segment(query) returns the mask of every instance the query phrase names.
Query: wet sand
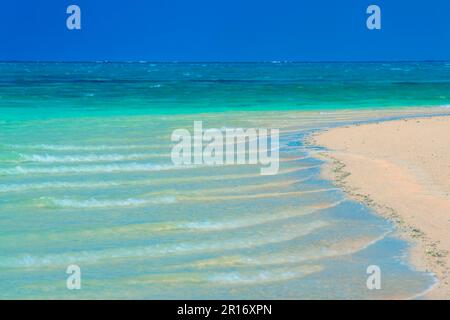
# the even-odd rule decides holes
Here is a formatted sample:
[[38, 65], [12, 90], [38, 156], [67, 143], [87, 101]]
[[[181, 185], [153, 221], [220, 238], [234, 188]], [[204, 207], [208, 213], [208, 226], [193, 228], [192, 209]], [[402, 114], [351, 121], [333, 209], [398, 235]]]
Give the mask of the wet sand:
[[412, 264], [420, 270], [434, 272], [439, 282], [426, 293], [426, 298], [439, 299], [450, 299], [450, 153], [450, 117], [437, 117], [391, 121], [335, 128], [312, 136], [312, 143], [326, 147], [328, 151], [318, 154], [328, 160], [323, 173], [328, 178], [333, 180], [336, 185], [344, 189], [351, 197], [372, 207], [380, 214], [395, 222], [401, 236], [413, 242], [412, 255]]

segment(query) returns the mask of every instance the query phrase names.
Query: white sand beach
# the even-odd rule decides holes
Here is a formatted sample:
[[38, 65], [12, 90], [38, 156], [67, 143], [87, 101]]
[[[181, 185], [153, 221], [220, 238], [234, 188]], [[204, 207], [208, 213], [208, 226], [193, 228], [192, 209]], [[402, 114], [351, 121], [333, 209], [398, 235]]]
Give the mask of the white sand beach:
[[413, 263], [418, 269], [435, 273], [439, 282], [426, 294], [426, 298], [441, 299], [450, 299], [450, 281], [449, 276], [450, 252], [450, 117], [439, 116], [435, 117], [400, 120], [336, 128], [317, 134], [313, 137], [313, 143], [326, 147], [329, 151], [319, 154], [328, 160], [324, 175], [346, 191], [353, 199], [363, 202], [372, 207], [380, 214], [395, 222], [401, 235], [414, 243], [412, 255]]

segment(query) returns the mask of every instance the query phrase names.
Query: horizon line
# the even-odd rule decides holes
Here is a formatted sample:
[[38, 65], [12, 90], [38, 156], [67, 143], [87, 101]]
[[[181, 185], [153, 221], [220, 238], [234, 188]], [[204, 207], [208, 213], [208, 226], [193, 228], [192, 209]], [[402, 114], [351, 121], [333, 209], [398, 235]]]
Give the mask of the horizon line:
[[165, 63], [169, 64], [184, 63], [188, 64], [193, 63], [202, 63], [206, 64], [223, 63], [273, 63], [316, 63], [403, 63], [407, 62], [411, 63], [416, 62], [450, 62], [450, 59], [427, 59], [421, 60], [413, 59], [409, 60], [407, 59], [403, 60], [310, 60], [312, 61], [304, 60], [202, 60], [130, 60], [0, 60], [0, 63], [73, 63], [131, 63], [129, 64], [138, 63]]

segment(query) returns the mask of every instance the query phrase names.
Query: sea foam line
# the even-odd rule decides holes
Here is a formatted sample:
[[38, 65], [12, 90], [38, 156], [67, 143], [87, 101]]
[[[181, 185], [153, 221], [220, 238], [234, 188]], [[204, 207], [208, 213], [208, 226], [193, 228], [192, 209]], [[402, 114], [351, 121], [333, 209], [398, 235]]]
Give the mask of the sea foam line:
[[225, 285], [248, 284], [256, 284], [274, 282], [285, 281], [303, 277], [315, 273], [322, 271], [324, 268], [318, 265], [306, 266], [294, 268], [278, 268], [274, 270], [255, 272], [226, 272], [214, 274], [208, 277], [208, 281], [218, 284]]
[[39, 174], [60, 174], [83, 173], [104, 173], [127, 172], [152, 171], [161, 171], [177, 169], [193, 168], [193, 166], [178, 166], [166, 164], [161, 165], [145, 163], [128, 163], [124, 164], [114, 164], [69, 166], [43, 167], [29, 167], [17, 166], [13, 168], [0, 170], [0, 174], [7, 175]]
[[[77, 189], [81, 188], [85, 189], [94, 188], [107, 188], [129, 186], [145, 186], [162, 185], [174, 183], [183, 183], [192, 182], [211, 181], [240, 180], [261, 177], [260, 174], [230, 174], [228, 175], [214, 175], [216, 176], [206, 175], [203, 176], [199, 175], [188, 177], [168, 177], [163, 179], [157, 178], [150, 180], [121, 180], [98, 182], [99, 181], [85, 182], [53, 181], [54, 182], [44, 181], [46, 182], [26, 183], [0, 184], [0, 193], [9, 192], [17, 192], [33, 190], [60, 189]], [[280, 171], [278, 175], [288, 174], [302, 171], [302, 168], [291, 168]], [[307, 177], [296, 181], [298, 183], [304, 182], [314, 177], [311, 175]]]
[[259, 233], [243, 238], [235, 238], [213, 241], [187, 241], [175, 244], [157, 244], [148, 246], [130, 247], [124, 247], [111, 249], [61, 253], [59, 254], [50, 254], [39, 256], [34, 256], [26, 254], [13, 257], [9, 256], [0, 256], [0, 267], [20, 268], [53, 267], [66, 266], [72, 263], [94, 264], [104, 262], [108, 262], [119, 259], [131, 259], [154, 258], [177, 255], [205, 253], [210, 252], [218, 252], [232, 249], [236, 250], [250, 248], [288, 241], [307, 235], [329, 224], [324, 221], [319, 220], [305, 225], [297, 224], [286, 225], [283, 229], [274, 234], [263, 234]]
[[347, 200], [341, 200], [333, 203], [311, 206], [305, 209], [285, 210], [281, 210], [278, 213], [269, 215], [254, 215], [250, 217], [237, 219], [228, 221], [220, 221], [216, 222], [212, 221], [194, 222], [189, 222], [182, 224], [178, 224], [179, 229], [186, 229], [196, 231], [219, 231], [249, 227], [275, 222], [299, 216], [309, 215], [328, 209], [332, 208], [337, 206]]
[[309, 247], [292, 252], [278, 252], [269, 254], [257, 255], [248, 255], [244, 256], [240, 255], [224, 256], [216, 258], [201, 260], [192, 263], [175, 266], [177, 267], [186, 268], [196, 267], [194, 268], [217, 267], [221, 267], [225, 265], [229, 267], [248, 266], [266, 266], [281, 265], [308, 262], [335, 257], [341, 257], [358, 253], [363, 251], [374, 244], [384, 239], [391, 231], [387, 231], [381, 235], [371, 240], [366, 240], [365, 238], [345, 240], [335, 243], [329, 246], [310, 245]]
[[48, 197], [44, 197], [40, 198], [40, 200], [53, 206], [64, 208], [86, 209], [93, 208], [123, 207], [130, 207], [141, 206], [151, 204], [170, 204], [176, 202], [176, 197], [167, 196], [159, 198], [151, 199], [143, 199], [131, 198], [120, 200], [100, 200], [93, 198], [86, 200], [81, 200], [65, 198], [66, 199], [59, 199]]
[[[48, 163], [75, 163], [98, 162], [108, 162], [125, 161], [142, 160], [154, 158], [166, 158], [170, 159], [170, 154], [151, 154], [145, 153], [123, 154], [94, 154], [80, 155], [82, 154], [74, 155], [60, 155], [38, 154], [27, 154], [19, 153], [19, 159], [11, 162], [25, 162]], [[294, 158], [285, 161], [302, 160], [306, 158]], [[236, 152], [238, 156], [243, 154], [247, 155], [252, 153]], [[228, 153], [233, 155], [235, 153]]]
[[5, 144], [4, 147], [11, 149], [26, 149], [37, 150], [60, 151], [96, 151], [119, 150], [135, 150], [156, 149], [165, 148], [168, 146], [158, 145], [90, 145], [63, 145], [41, 144], [30, 145], [24, 144]]
[[[246, 228], [281, 221], [290, 218], [320, 213], [321, 211], [335, 207], [347, 200], [343, 200], [332, 203], [327, 203], [294, 209], [282, 209], [276, 214], [265, 214], [253, 213], [245, 218], [231, 219], [215, 221], [206, 220], [200, 221], [168, 221], [162, 222], [130, 224], [119, 226], [95, 228], [76, 231], [59, 231], [48, 234], [49, 239], [62, 239], [88, 238], [98, 240], [113, 236], [117, 238], [128, 238], [129, 235], [135, 238], [144, 235], [160, 233], [165, 234], [175, 232], [214, 232], [232, 230], [242, 228]], [[40, 237], [39, 233], [33, 233], [29, 234], [22, 234], [20, 237], [24, 242], [31, 241], [35, 243]], [[0, 238], [6, 241], [10, 237], [3, 235]]]
[[19, 154], [20, 159], [19, 161], [33, 162], [42, 163], [68, 163], [91, 162], [104, 162], [125, 161], [140, 160], [152, 158], [157, 157], [171, 157], [167, 154], [165, 155], [147, 154], [108, 154], [98, 155], [94, 154], [86, 155], [65, 155], [57, 156], [45, 154], [46, 155], [34, 154], [30, 155], [26, 154]]
[[[236, 166], [236, 164], [220, 164], [184, 165], [163, 164], [141, 163], [133, 162], [135, 163], [107, 164], [95, 165], [91, 164], [87, 165], [69, 166], [41, 167], [36, 167], [16, 166], [12, 168], [8, 168], [0, 169], [0, 175], [12, 175], [35, 174], [61, 174], [84, 173], [105, 173], [128, 172], [160, 171], [180, 169], [211, 168], [209, 167], [225, 167]], [[321, 166], [319, 165], [314, 165], [297, 168], [297, 171], [313, 169]], [[238, 166], [244, 166], [247, 164], [241, 164]]]
[[307, 194], [318, 193], [323, 193], [333, 191], [339, 191], [339, 188], [322, 188], [324, 189], [319, 189], [300, 191], [283, 192], [263, 193], [256, 194], [236, 195], [228, 195], [208, 196], [194, 195], [186, 196], [182, 196], [179, 198], [188, 201], [218, 201], [235, 200], [256, 199], [269, 198], [286, 197], [299, 196]]
[[127, 285], [136, 285], [160, 283], [202, 283], [207, 282], [211, 285], [221, 286], [232, 285], [242, 285], [266, 283], [283, 281], [305, 277], [311, 274], [322, 271], [323, 267], [319, 265], [305, 265], [292, 268], [275, 268], [270, 270], [260, 271], [240, 271], [208, 273], [202, 272], [178, 272], [151, 274], [124, 280]]
[[42, 190], [55, 189], [84, 188], [100, 188], [115, 187], [123, 185], [119, 182], [91, 182], [87, 183], [69, 182], [42, 182], [40, 183], [35, 183], [13, 184], [6, 184], [0, 185], [0, 193], [11, 192], [16, 192], [32, 190]]

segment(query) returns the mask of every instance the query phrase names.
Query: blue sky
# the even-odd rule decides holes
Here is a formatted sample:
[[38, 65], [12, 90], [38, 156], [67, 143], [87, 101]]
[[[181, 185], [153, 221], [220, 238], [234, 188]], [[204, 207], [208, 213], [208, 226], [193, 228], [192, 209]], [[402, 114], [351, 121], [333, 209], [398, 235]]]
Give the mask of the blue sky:
[[[230, 0], [57, 0], [15, 0], [2, 2], [0, 9], [0, 60], [47, 60], [66, 61], [107, 60], [190, 61], [262, 61], [279, 60], [302, 61], [450, 60], [450, 0]], [[371, 31], [366, 28], [366, 8], [371, 4], [380, 5], [382, 12], [382, 31]], [[73, 3], [79, 5], [82, 11], [82, 30], [69, 31], [66, 27], [66, 8]]]

